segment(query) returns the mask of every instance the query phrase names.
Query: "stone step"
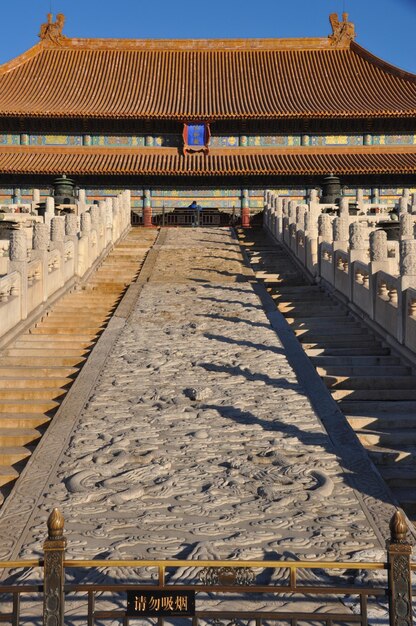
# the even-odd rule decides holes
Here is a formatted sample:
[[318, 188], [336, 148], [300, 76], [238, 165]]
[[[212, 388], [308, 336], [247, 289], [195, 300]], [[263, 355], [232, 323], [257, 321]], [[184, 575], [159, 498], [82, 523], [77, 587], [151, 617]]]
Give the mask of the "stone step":
[[0, 466], [0, 487], [10, 483], [17, 479], [19, 475], [17, 471], [12, 467], [4, 466]]
[[354, 328], [362, 328], [362, 326], [350, 316], [346, 316], [339, 319], [333, 317], [329, 323], [327, 318], [314, 318], [294, 320], [291, 323], [292, 330], [309, 330], [317, 332], [332, 330], [336, 332], [339, 330], [344, 332]]
[[21, 428], [2, 428], [0, 420], [0, 447], [16, 447], [23, 446], [27, 445], [36, 441], [41, 438], [41, 434], [37, 429]]
[[[332, 318], [343, 319], [347, 317], [347, 313], [344, 311], [330, 307], [326, 308], [322, 307], [318, 308], [312, 307], [308, 308], [300, 309], [294, 309], [287, 313], [283, 312], [289, 324], [293, 319], [293, 321], [302, 319], [304, 321], [308, 320], [312, 318], [317, 318], [331, 320]], [[330, 321], [326, 322], [330, 324]]]
[[334, 332], [334, 328], [324, 327], [319, 329], [295, 328], [294, 332], [299, 341], [322, 341], [331, 340], [335, 337], [343, 340], [351, 338], [353, 340], [368, 337], [374, 338], [374, 336], [367, 330], [357, 325], [352, 325], [349, 327], [345, 328], [344, 325], [340, 325], [338, 333], [338, 328]]
[[62, 378], [39, 378], [35, 376], [23, 378], [19, 377], [4, 376], [0, 376], [0, 391], [6, 389], [14, 389], [19, 392], [24, 389], [46, 389], [44, 388], [53, 389], [61, 389], [73, 383], [73, 379], [61, 377]]
[[4, 367], [3, 364], [0, 368], [0, 378], [5, 377], [21, 377], [25, 379], [41, 380], [45, 378], [51, 380], [51, 384], [55, 384], [55, 379], [70, 378], [73, 380], [74, 375], [78, 373], [79, 369], [78, 367], [59, 366], [43, 367], [32, 367], [24, 365], [15, 367]]
[[8, 414], [0, 414], [0, 428], [13, 428], [34, 429], [47, 424], [51, 421], [51, 418], [45, 414], [41, 413], [38, 414], [34, 413], [12, 413]]
[[360, 401], [366, 400], [367, 401], [372, 401], [379, 400], [387, 402], [397, 400], [416, 400], [416, 389], [397, 389], [389, 387], [391, 389], [343, 389], [331, 391], [332, 398], [337, 401], [345, 400]]
[[35, 327], [30, 330], [30, 334], [47, 335], [55, 334], [59, 335], [70, 336], [77, 336], [80, 332], [90, 334], [90, 336], [95, 336], [102, 332], [103, 328], [102, 326], [90, 326], [92, 327], [83, 326], [79, 328], [73, 327], [65, 327], [63, 328], [58, 326], [54, 327], [50, 325], [42, 324], [42, 325]]
[[30, 357], [43, 356], [48, 357], [49, 355], [54, 356], [66, 356], [71, 357], [86, 356], [90, 353], [90, 348], [75, 348], [74, 345], [71, 349], [67, 348], [60, 348], [55, 345], [43, 346], [45, 345], [39, 345], [39, 347], [23, 348], [18, 347], [7, 349], [2, 353], [6, 356], [23, 356]]
[[334, 356], [343, 357], [378, 356], [388, 356], [390, 353], [390, 348], [379, 346], [372, 346], [370, 347], [353, 347], [349, 348], [345, 347], [341, 348], [331, 347], [325, 348], [325, 347], [306, 349], [305, 352], [310, 357], [320, 357], [318, 356], [327, 357]]
[[357, 430], [364, 429], [368, 427], [374, 428], [391, 429], [398, 427], [404, 429], [414, 429], [416, 426], [416, 415], [409, 415], [403, 414], [403, 415], [392, 413], [380, 413], [377, 415], [346, 415], [347, 420], [353, 429]]
[[339, 315], [344, 316], [345, 312], [341, 307], [334, 305], [329, 302], [322, 302], [310, 304], [311, 303], [303, 303], [287, 304], [278, 302], [277, 306], [280, 312], [284, 314], [292, 314], [293, 317], [298, 316], [306, 317], [310, 316], [317, 317], [318, 315], [323, 317], [324, 316], [332, 315], [339, 316]]
[[365, 389], [369, 390], [378, 389], [384, 390], [392, 387], [396, 390], [405, 389], [416, 389], [416, 377], [410, 376], [366, 376], [352, 376], [348, 377], [336, 376], [323, 376], [322, 379], [327, 387], [331, 389], [347, 389], [352, 390]]
[[[30, 366], [38, 366], [41, 368], [48, 368], [53, 366], [58, 367], [58, 366], [63, 367], [67, 366], [72, 367], [76, 365], [80, 366], [85, 362], [86, 358], [84, 357], [72, 357], [36, 356], [30, 358]], [[28, 359], [24, 357], [12, 356], [1, 356], [1, 363], [2, 367], [11, 366], [9, 367], [20, 366], [28, 366]]]
[[57, 409], [60, 403], [58, 401], [52, 400], [33, 399], [29, 400], [19, 399], [12, 400], [0, 399], [0, 422], [1, 420], [1, 414], [16, 413], [48, 413]]
[[394, 413], [402, 416], [407, 415], [416, 414], [416, 401], [397, 401], [384, 401], [358, 402], [344, 401], [339, 405], [344, 414], [353, 415], [378, 415], [383, 413], [390, 414]]
[[317, 372], [321, 377], [328, 376], [343, 377], [366, 376], [378, 376], [385, 377], [387, 373], [392, 376], [406, 376], [412, 374], [412, 369], [409, 367], [401, 365], [389, 365], [387, 366], [383, 364], [371, 366], [359, 365], [338, 365], [317, 366]]
[[394, 493], [396, 498], [410, 519], [413, 520], [416, 518], [416, 493], [414, 489], [410, 488], [403, 487], [401, 488], [395, 488]]
[[356, 433], [359, 439], [364, 446], [387, 446], [392, 449], [400, 450], [405, 446], [414, 446], [416, 449], [416, 431], [397, 427], [393, 429], [385, 428], [387, 429], [372, 427], [356, 430]]
[[57, 339], [43, 335], [29, 335], [22, 339], [17, 341], [12, 345], [13, 349], [48, 349], [55, 348], [59, 350], [71, 348], [75, 345], [80, 348], [85, 350], [90, 349], [94, 346], [94, 342], [91, 338], [83, 336], [81, 341], [79, 337], [73, 337], [69, 338], [64, 336], [57, 336]]
[[377, 349], [383, 345], [378, 341], [365, 335], [361, 336], [354, 335], [350, 336], [341, 336], [335, 335], [330, 339], [325, 337], [320, 340], [313, 341], [299, 337], [303, 349], [307, 351], [309, 350], [322, 348], [323, 349], [351, 347], [351, 348], [358, 347], [365, 349], [370, 349], [374, 346]]
[[320, 355], [311, 357], [311, 361], [317, 366], [321, 367], [350, 366], [354, 367], [379, 366], [388, 367], [392, 365], [400, 365], [400, 358], [393, 356], [373, 356], [369, 355], [359, 356], [360, 355], [352, 356], [343, 355], [339, 356], [318, 356]]
[[393, 489], [400, 488], [411, 489], [415, 490], [416, 486], [416, 468], [411, 465], [403, 465], [386, 466], [380, 467], [380, 472], [383, 478]]
[[11, 466], [30, 457], [32, 452], [27, 448], [22, 446], [17, 446], [15, 447], [0, 447], [0, 466], [10, 467]]
[[416, 471], [416, 446], [401, 446], [400, 451], [389, 446], [371, 445], [366, 447], [367, 452], [372, 460], [378, 467], [397, 464], [414, 466]]
[[13, 400], [17, 399], [22, 400], [47, 400], [52, 399], [56, 400], [66, 395], [67, 391], [59, 388], [48, 387], [44, 388], [4, 388], [1, 384], [0, 391], [0, 400]]

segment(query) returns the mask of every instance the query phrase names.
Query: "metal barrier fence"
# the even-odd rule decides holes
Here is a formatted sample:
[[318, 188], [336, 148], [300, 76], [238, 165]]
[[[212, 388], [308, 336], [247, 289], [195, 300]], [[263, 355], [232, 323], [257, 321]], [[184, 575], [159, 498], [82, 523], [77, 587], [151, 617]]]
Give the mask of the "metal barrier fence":
[[[48, 536], [44, 544], [44, 558], [39, 560], [0, 562], [0, 569], [21, 572], [42, 571], [42, 579], [38, 584], [18, 583], [10, 584], [6, 581], [0, 585], [0, 623], [60, 626], [64, 624], [101, 624], [109, 620], [123, 624], [144, 623], [171, 624], [180, 619], [180, 624], [222, 626], [268, 626], [273, 623], [295, 626], [308, 624], [329, 626], [355, 624], [367, 626], [369, 622], [369, 602], [388, 602], [389, 626], [412, 626], [412, 602], [411, 575], [416, 566], [410, 563], [412, 548], [406, 537], [408, 530], [404, 517], [398, 510], [390, 523], [391, 538], [387, 543], [387, 562], [258, 561], [118, 560], [100, 560], [82, 561], [65, 559], [64, 518], [55, 508], [48, 520]], [[353, 573], [365, 572], [384, 572], [386, 578], [370, 585], [351, 580]], [[88, 572], [99, 571], [104, 579], [103, 569], [109, 572], [117, 571], [115, 583], [88, 582]], [[38, 612], [21, 611], [23, 597], [30, 597], [33, 606], [38, 606]], [[82, 578], [83, 582], [66, 582], [70, 571], [74, 580]], [[282, 607], [282, 599], [290, 602], [292, 608]], [[326, 609], [318, 611], [310, 605], [314, 603]], [[281, 572], [273, 579], [272, 572]], [[270, 574], [265, 583], [265, 572]], [[351, 610], [351, 599], [356, 599]], [[247, 609], [248, 599], [252, 605]]]

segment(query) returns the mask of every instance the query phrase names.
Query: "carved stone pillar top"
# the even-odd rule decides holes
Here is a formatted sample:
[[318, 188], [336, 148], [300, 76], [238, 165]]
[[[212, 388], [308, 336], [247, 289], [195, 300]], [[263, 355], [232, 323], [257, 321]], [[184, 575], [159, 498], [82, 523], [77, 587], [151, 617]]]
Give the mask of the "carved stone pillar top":
[[282, 213], [285, 217], [289, 215], [289, 198], [282, 198]]
[[308, 208], [304, 205], [298, 205], [296, 209], [296, 222], [299, 228], [304, 229], [305, 217], [306, 212]]
[[94, 206], [91, 206], [89, 211], [91, 216], [91, 222], [94, 228], [95, 227], [96, 227], [99, 221], [99, 209], [97, 205], [92, 205]]
[[400, 276], [416, 276], [416, 240], [412, 239], [407, 240], [400, 240]]
[[319, 202], [319, 194], [317, 189], [311, 189], [310, 192], [310, 202], [316, 203]]
[[65, 234], [69, 236], [73, 236], [77, 235], [78, 231], [78, 219], [77, 215], [73, 214], [67, 214], [65, 217]]
[[343, 215], [349, 215], [349, 198], [344, 196], [340, 198], [340, 216]]
[[404, 214], [408, 213], [409, 199], [409, 197], [404, 196], [399, 199], [399, 212], [400, 214]]
[[348, 218], [343, 216], [341, 217], [336, 217], [333, 221], [333, 237], [334, 241], [348, 241], [349, 233], [349, 223]]
[[276, 214], [278, 217], [282, 217], [283, 211], [283, 200], [281, 197], [277, 196], [275, 196], [275, 208]]
[[19, 262], [27, 261], [28, 256], [27, 253], [27, 239], [26, 234], [24, 230], [18, 229], [11, 232], [9, 251], [10, 260], [13, 261], [21, 261]]
[[400, 216], [400, 237], [408, 237], [413, 238], [415, 229], [415, 218], [410, 214], [406, 212], [402, 212]]
[[387, 235], [385, 231], [381, 230], [376, 230], [370, 233], [370, 260], [374, 262], [387, 261], [388, 256], [387, 239]]
[[359, 222], [353, 222], [349, 227], [349, 235], [350, 248], [354, 250], [363, 250], [368, 248], [368, 230], [366, 225]]
[[36, 222], [33, 227], [33, 250], [39, 250], [44, 251], [48, 250], [50, 239], [50, 229], [48, 224]]
[[81, 230], [82, 234], [88, 234], [91, 230], [91, 216], [89, 212], [85, 212], [81, 214]]
[[332, 242], [333, 233], [332, 232], [332, 221], [330, 216], [326, 214], [321, 214], [318, 219], [318, 231], [323, 240], [327, 242]]
[[63, 242], [65, 238], [65, 217], [61, 216], [57, 216], [52, 218], [51, 223], [51, 240], [55, 242]]

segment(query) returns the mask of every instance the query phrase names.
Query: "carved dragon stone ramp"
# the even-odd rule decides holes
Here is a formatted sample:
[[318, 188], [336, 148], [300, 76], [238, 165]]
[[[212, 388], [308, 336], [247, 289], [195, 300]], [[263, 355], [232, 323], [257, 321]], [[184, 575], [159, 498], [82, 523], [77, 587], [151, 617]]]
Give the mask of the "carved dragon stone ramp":
[[255, 278], [231, 229], [174, 229], [163, 232], [143, 267], [144, 275], [131, 314], [120, 314], [118, 326], [106, 329], [100, 341], [114, 342], [106, 358], [95, 362], [96, 382], [90, 390], [88, 363], [77, 380], [76, 399], [70, 391], [64, 411], [60, 411], [1, 511], [0, 534], [9, 540], [4, 543], [1, 558], [26, 557], [38, 550], [46, 518], [53, 507], [58, 506], [66, 517], [69, 558], [93, 558], [99, 554], [120, 558], [238, 558], [245, 559], [280, 558], [352, 559], [359, 553], [383, 551], [393, 507], [379, 475], [365, 464], [361, 447], [349, 442], [347, 451], [333, 434], [329, 437], [287, 359], [281, 340], [272, 328], [258, 296]]

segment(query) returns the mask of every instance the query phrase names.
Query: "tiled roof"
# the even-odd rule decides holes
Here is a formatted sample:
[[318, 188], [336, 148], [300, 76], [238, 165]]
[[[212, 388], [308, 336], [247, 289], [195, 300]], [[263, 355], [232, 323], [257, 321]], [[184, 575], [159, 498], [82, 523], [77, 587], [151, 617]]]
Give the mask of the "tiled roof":
[[206, 176], [229, 175], [300, 175], [305, 176], [326, 174], [330, 172], [341, 175], [358, 174], [416, 174], [416, 148], [386, 149], [363, 148], [347, 149], [315, 149], [301, 148], [290, 150], [213, 150], [207, 155], [198, 154], [182, 156], [176, 150], [168, 149], [151, 150], [115, 149], [109, 151], [93, 148], [84, 148], [0, 147], [0, 173], [11, 174], [43, 174], [52, 175], [65, 173], [70, 175], [170, 175]]
[[416, 115], [416, 77], [393, 67], [374, 57], [352, 41], [335, 45], [331, 38], [290, 40], [116, 40], [70, 39], [62, 37], [58, 40], [44, 39], [26, 53], [0, 68], [0, 117], [9, 116], [124, 118], [188, 120], [321, 118], [332, 117], [411, 117]]

